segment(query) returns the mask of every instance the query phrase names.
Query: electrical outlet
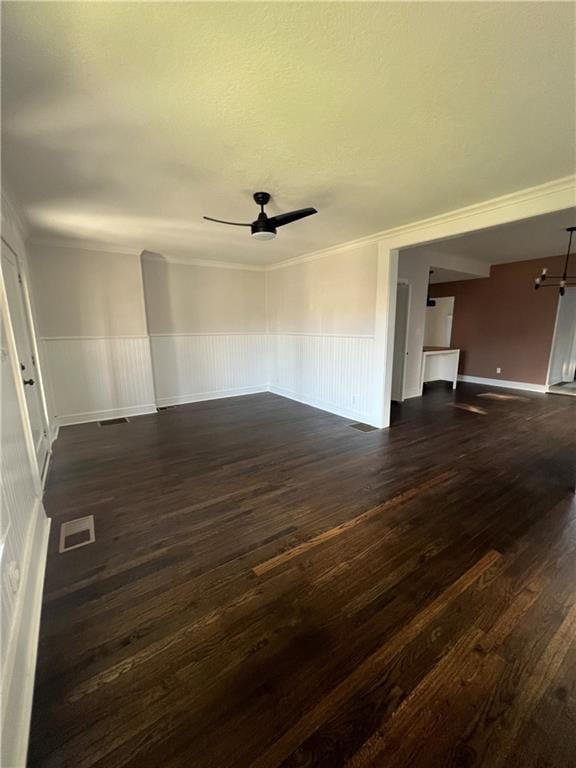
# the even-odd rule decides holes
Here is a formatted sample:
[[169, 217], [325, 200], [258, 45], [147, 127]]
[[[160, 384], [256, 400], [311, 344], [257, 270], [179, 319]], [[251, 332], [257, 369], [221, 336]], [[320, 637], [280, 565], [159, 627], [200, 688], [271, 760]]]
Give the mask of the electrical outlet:
[[496, 373], [501, 375], [502, 371], [501, 367], [497, 367], [496, 369]]

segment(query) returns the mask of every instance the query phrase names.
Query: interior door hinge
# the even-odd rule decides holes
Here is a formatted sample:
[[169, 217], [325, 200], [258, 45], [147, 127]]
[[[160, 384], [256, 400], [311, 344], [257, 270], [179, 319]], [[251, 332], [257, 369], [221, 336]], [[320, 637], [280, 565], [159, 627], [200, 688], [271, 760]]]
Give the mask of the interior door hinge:
[[19, 282], [21, 286], [22, 284], [22, 277], [20, 273], [18, 273], [18, 282]]
[[36, 366], [36, 363], [35, 356], [33, 353], [31, 356], [31, 361], [34, 366]]

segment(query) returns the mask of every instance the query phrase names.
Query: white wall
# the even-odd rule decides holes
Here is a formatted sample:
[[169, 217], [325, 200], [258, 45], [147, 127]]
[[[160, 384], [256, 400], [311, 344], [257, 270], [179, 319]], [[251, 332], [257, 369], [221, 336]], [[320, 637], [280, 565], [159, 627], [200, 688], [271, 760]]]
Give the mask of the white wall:
[[489, 276], [489, 266], [474, 259], [450, 255], [418, 253], [407, 250], [400, 253], [398, 265], [398, 277], [408, 281], [411, 286], [411, 300], [408, 324], [408, 339], [407, 356], [404, 381], [404, 397], [409, 398], [421, 395], [420, 374], [425, 334], [426, 314], [426, 302], [430, 267], [436, 267], [459, 271], [484, 277]]
[[[49, 526], [41, 501], [41, 485], [36, 462], [34, 444], [26, 409], [26, 402], [1, 270], [0, 271], [0, 400], [0, 542], [1, 636], [0, 651], [1, 685], [0, 695], [1, 709], [1, 765], [24, 766], [30, 718], [43, 583]], [[24, 238], [15, 217], [3, 195], [2, 218], [2, 236], [21, 259], [25, 259]]]
[[266, 271], [267, 285], [268, 320], [272, 356], [270, 378], [272, 391], [348, 417], [363, 420], [370, 417], [371, 376], [374, 347], [378, 244], [372, 243], [347, 249], [334, 249], [315, 259], [281, 266]]
[[261, 269], [200, 266], [193, 263], [180, 263], [144, 252], [142, 259], [147, 320], [150, 334], [205, 333], [209, 334], [234, 332], [243, 333], [262, 333], [266, 331], [265, 275]]
[[267, 271], [268, 326], [271, 333], [300, 333], [324, 335], [373, 335], [376, 292], [377, 244], [370, 244], [347, 250], [335, 249], [319, 258], [276, 267]]
[[153, 384], [139, 255], [40, 245], [33, 245], [30, 249], [30, 266], [39, 332], [48, 381], [47, 391], [51, 414], [57, 424], [67, 424], [149, 412], [155, 410]]
[[552, 346], [548, 379], [548, 385], [574, 380], [576, 364], [576, 287], [566, 289], [565, 295], [559, 298], [557, 318]]
[[155, 254], [145, 253], [142, 258], [146, 308], [151, 348], [157, 404], [161, 406], [263, 391], [267, 390], [269, 375], [268, 370], [269, 348], [266, 325], [265, 273], [259, 269], [197, 265], [193, 263], [178, 263]]

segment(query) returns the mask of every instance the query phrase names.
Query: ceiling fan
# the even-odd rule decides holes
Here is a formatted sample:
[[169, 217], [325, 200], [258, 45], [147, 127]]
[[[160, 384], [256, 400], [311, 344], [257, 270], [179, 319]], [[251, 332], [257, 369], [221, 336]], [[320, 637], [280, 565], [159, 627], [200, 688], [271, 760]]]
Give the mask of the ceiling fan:
[[253, 196], [256, 203], [261, 209], [256, 220], [250, 223], [242, 223], [225, 221], [205, 216], [203, 218], [210, 221], [229, 225], [250, 227], [253, 239], [262, 241], [276, 238], [277, 228], [317, 213], [316, 208], [310, 207], [276, 215], [277, 216], [268, 217], [264, 210], [264, 206], [268, 204], [271, 196], [266, 192], [256, 192]]

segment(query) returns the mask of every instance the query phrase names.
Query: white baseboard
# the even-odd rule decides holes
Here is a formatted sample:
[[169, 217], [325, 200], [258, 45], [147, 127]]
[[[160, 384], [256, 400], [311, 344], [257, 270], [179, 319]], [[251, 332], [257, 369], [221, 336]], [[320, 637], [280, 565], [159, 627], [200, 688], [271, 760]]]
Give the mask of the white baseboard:
[[480, 377], [465, 375], [459, 375], [457, 380], [467, 383], [473, 383], [488, 386], [500, 387], [510, 389], [522, 390], [543, 393], [547, 391], [546, 385], [544, 385], [523, 382]]
[[146, 404], [144, 405], [134, 406], [98, 411], [71, 414], [55, 417], [55, 423], [57, 427], [101, 421], [116, 418], [144, 415], [149, 414], [156, 413], [157, 408], [155, 404]]
[[254, 386], [222, 390], [218, 390], [200, 393], [188, 394], [157, 398], [157, 403], [158, 407], [173, 406], [206, 401], [216, 399], [220, 399], [245, 395], [261, 393], [269, 391], [267, 385]]
[[413, 390], [409, 390], [404, 393], [404, 400], [422, 396], [423, 393], [421, 389], [411, 389]]
[[358, 422], [370, 423], [369, 417], [365, 414], [341, 407], [328, 402], [304, 396], [298, 393], [275, 386], [269, 386], [268, 391], [272, 393], [321, 410], [326, 411], [338, 416]]
[[0, 764], [9, 768], [24, 768], [26, 761], [33, 696], [43, 591], [51, 519], [46, 517], [39, 503], [35, 515], [35, 527], [30, 537], [25, 566], [22, 570], [21, 590], [18, 610], [14, 618], [14, 629], [10, 637], [2, 683], [2, 723]]

